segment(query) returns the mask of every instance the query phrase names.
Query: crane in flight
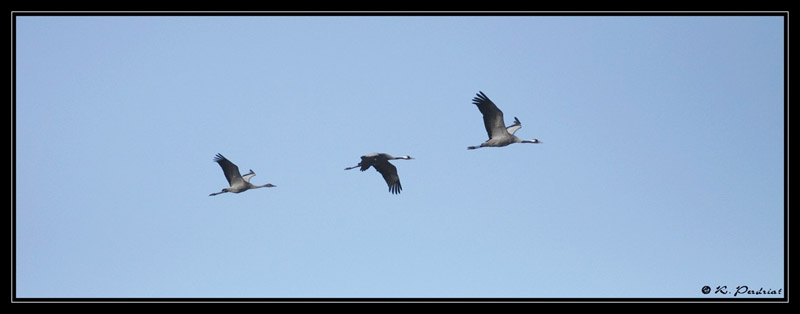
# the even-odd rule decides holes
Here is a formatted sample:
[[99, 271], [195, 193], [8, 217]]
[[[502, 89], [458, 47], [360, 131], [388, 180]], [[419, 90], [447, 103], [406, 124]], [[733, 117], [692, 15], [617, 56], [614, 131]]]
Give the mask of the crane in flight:
[[479, 93], [473, 98], [473, 102], [482, 114], [485, 128], [489, 137], [489, 139], [478, 146], [469, 146], [468, 149], [471, 150], [483, 147], [503, 147], [513, 143], [540, 143], [539, 139], [523, 140], [514, 135], [517, 130], [521, 128], [521, 122], [515, 116], [513, 125], [505, 127], [503, 113], [483, 92], [479, 91]]
[[273, 184], [255, 185], [249, 182], [252, 177], [256, 175], [252, 169], [248, 173], [243, 176], [240, 173], [238, 167], [222, 155], [218, 153], [214, 159], [214, 161], [218, 163], [222, 169], [226, 178], [229, 183], [230, 187], [224, 188], [219, 192], [209, 194], [209, 196], [214, 196], [220, 194], [229, 192], [236, 193], [240, 193], [250, 189], [269, 187], [277, 187]]
[[383, 153], [372, 153], [361, 156], [361, 162], [356, 166], [344, 168], [348, 170], [360, 167], [360, 171], [365, 171], [371, 166], [382, 175], [388, 186], [391, 193], [395, 194], [399, 194], [402, 189], [396, 167], [389, 162], [389, 160], [405, 159], [406, 160], [415, 159], [407, 155], [396, 157]]

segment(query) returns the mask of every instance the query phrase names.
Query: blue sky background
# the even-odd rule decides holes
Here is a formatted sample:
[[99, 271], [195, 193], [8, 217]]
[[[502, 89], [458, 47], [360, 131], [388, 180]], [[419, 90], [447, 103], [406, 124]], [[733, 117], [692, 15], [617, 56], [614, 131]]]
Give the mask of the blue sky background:
[[[373, 17], [227, 16], [94, 16], [16, 16], [16, 292], [19, 297], [731, 297], [699, 292], [704, 285], [783, 290], [784, 66], [783, 16], [628, 16], [377, 16]], [[470, 100], [480, 89], [504, 111], [508, 125], [516, 115], [522, 122], [520, 138], [538, 138], [543, 144], [465, 150], [487, 139], [480, 113]], [[393, 196], [377, 172], [343, 171], [371, 151], [417, 158], [395, 161], [404, 190]], [[254, 169], [256, 184], [273, 183], [279, 187], [208, 197], [228, 185], [219, 166], [211, 160], [220, 152], [244, 170]]]

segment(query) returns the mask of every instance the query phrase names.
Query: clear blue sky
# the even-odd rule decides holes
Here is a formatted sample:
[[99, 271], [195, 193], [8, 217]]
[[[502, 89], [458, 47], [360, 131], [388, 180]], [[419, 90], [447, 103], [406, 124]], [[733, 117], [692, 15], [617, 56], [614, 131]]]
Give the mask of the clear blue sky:
[[[18, 297], [721, 297], [700, 292], [703, 285], [773, 289], [783, 288], [784, 68], [783, 18], [778, 16], [693, 16], [365, 17], [227, 16], [139, 17], [17, 16], [16, 21], [16, 291]], [[470, 99], [481, 90], [505, 112], [507, 125], [516, 115], [523, 123], [516, 135], [544, 142], [468, 151], [465, 147], [486, 141], [481, 115]], [[377, 172], [343, 171], [371, 151], [412, 156], [416, 159], [395, 161], [404, 190], [393, 196]], [[219, 166], [211, 160], [220, 152], [244, 170], [255, 170], [254, 184], [272, 183], [279, 187], [208, 197], [228, 185]]]

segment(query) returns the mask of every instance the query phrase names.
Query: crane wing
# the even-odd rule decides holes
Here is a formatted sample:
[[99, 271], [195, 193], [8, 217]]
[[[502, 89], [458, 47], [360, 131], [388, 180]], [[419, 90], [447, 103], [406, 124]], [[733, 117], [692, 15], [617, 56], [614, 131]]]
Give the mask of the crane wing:
[[360, 171], [364, 171], [374, 164], [377, 159], [378, 155], [377, 153], [372, 153], [360, 157], [362, 161], [359, 163], [360, 169]]
[[242, 176], [242, 179], [247, 182], [249, 182], [252, 177], [256, 175], [252, 169], [250, 169], [248, 173]]
[[227, 180], [232, 187], [234, 181], [242, 179], [238, 167], [227, 159], [222, 155], [218, 153], [215, 158], [214, 161], [218, 163], [222, 169]]
[[518, 117], [514, 117], [514, 124], [511, 125], [505, 128], [508, 133], [513, 135], [517, 130], [521, 128], [521, 122], [516, 118]]
[[376, 162], [373, 166], [379, 173], [381, 173], [388, 186], [390, 191], [394, 194], [398, 194], [402, 189], [396, 167], [387, 161]]
[[505, 136], [507, 136], [507, 132], [504, 123], [503, 112], [482, 92], [480, 91], [473, 99], [473, 104], [475, 104], [483, 115], [484, 125], [490, 139]]

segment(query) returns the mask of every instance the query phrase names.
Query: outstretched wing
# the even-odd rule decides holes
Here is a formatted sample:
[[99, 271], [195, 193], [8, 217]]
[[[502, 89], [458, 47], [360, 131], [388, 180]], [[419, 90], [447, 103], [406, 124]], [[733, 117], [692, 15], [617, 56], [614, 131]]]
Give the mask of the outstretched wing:
[[514, 117], [514, 124], [511, 125], [505, 128], [508, 133], [513, 135], [517, 130], [521, 128], [521, 122], [516, 118], [518, 117]]
[[504, 123], [503, 112], [482, 92], [480, 91], [473, 99], [473, 104], [475, 104], [483, 115], [484, 125], [489, 138], [493, 138], [505, 136], [507, 132]]
[[248, 173], [242, 176], [242, 179], [247, 182], [249, 182], [252, 177], [256, 175], [252, 169], [250, 169]]
[[238, 167], [227, 159], [222, 155], [218, 153], [215, 158], [214, 161], [218, 163], [222, 169], [226, 178], [230, 185], [233, 185], [234, 181], [241, 179], [241, 176]]
[[380, 173], [381, 173], [388, 186], [391, 193], [396, 194], [400, 193], [402, 189], [396, 167], [387, 161], [380, 161], [373, 164], [373, 167]]
[[374, 164], [377, 159], [378, 155], [377, 153], [372, 153], [360, 157], [362, 161], [359, 163], [360, 169], [360, 171], [364, 171]]

